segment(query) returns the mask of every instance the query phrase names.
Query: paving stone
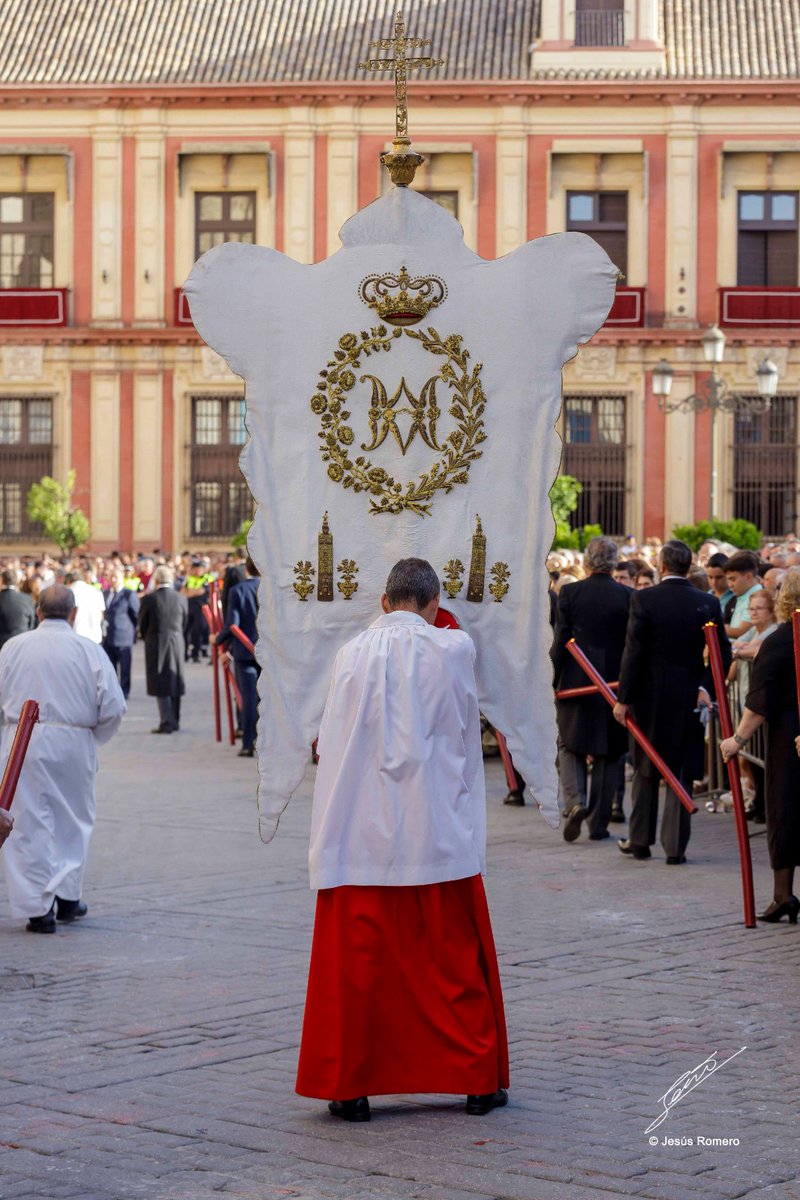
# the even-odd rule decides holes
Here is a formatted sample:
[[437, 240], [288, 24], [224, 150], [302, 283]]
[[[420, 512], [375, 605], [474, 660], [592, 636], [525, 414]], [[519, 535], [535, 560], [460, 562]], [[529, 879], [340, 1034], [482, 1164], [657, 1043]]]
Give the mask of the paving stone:
[[[696, 814], [687, 868], [666, 870], [657, 847], [650, 863], [630, 863], [608, 842], [565, 844], [532, 810], [503, 807], [504, 781], [498, 762], [487, 763], [490, 871], [487, 884], [507, 1004], [512, 1074], [511, 1104], [481, 1120], [466, 1117], [454, 1097], [377, 1097], [373, 1122], [354, 1127], [331, 1121], [322, 1104], [292, 1094], [315, 903], [305, 879], [312, 771], [283, 817], [276, 841], [266, 848], [257, 839], [254, 799], [255, 765], [213, 742], [210, 671], [190, 665], [184, 724], [179, 737], [148, 739], [155, 703], [144, 696], [140, 648], [136, 649], [131, 710], [120, 735], [101, 751], [97, 824], [87, 878], [88, 918], [48, 939], [30, 938], [0, 898], [0, 1190], [3, 1200], [273, 1200], [607, 1200], [619, 1196], [667, 1200], [800, 1200], [794, 1114], [800, 1101], [793, 1028], [800, 939], [794, 926], [743, 928], [735, 827], [726, 814]], [[713, 1052], [725, 1058], [744, 1045], [747, 1049], [684, 1097], [657, 1131], [658, 1137], [740, 1137], [740, 1147], [650, 1146], [644, 1130], [661, 1110], [660, 1095]], [[758, 905], [768, 902], [771, 880], [763, 835], [751, 839]]]

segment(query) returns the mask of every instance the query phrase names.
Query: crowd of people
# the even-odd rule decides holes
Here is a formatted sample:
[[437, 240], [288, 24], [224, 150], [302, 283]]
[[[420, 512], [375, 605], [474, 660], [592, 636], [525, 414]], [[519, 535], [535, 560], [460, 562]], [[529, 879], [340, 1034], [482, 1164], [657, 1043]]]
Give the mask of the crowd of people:
[[[556, 550], [549, 557], [554, 682], [557, 692], [587, 685], [585, 676], [566, 648], [572, 637], [618, 694], [614, 710], [598, 695], [557, 700], [558, 747], [565, 840], [576, 841], [584, 824], [592, 841], [610, 838], [609, 824], [628, 822], [628, 836], [617, 843], [621, 852], [634, 859], [650, 859], [656, 838], [661, 772], [637, 745], [630, 748], [625, 717], [632, 714], [660, 756], [689, 793], [702, 791], [714, 690], [706, 655], [703, 624], [715, 622], [734, 701], [735, 738], [719, 747], [725, 760], [740, 752], [766, 719], [766, 761], [740, 760], [749, 816], [766, 824], [775, 882], [774, 899], [762, 919], [797, 918], [800, 905], [792, 893], [793, 870], [800, 854], [800, 743], [791, 638], [791, 614], [800, 604], [800, 540], [766, 544], [759, 553], [708, 541], [695, 554], [681, 541], [617, 542], [601, 535], [582, 551]], [[70, 595], [69, 620], [77, 633], [104, 649], [124, 699], [130, 694], [132, 651], [137, 638], [144, 642], [147, 692], [157, 700], [159, 719], [153, 734], [178, 732], [186, 662], [204, 662], [213, 643], [231, 658], [241, 696], [241, 756], [255, 756], [258, 666], [252, 651], [231, 633], [235, 625], [255, 644], [259, 573], [245, 550], [207, 554], [77, 555], [58, 561], [46, 555], [0, 560], [0, 649], [10, 638], [35, 628], [42, 618], [43, 598]], [[667, 787], [660, 836], [668, 865], [684, 864], [692, 823], [674, 790]], [[211, 635], [205, 613], [212, 588], [219, 592], [222, 628]], [[519, 778], [507, 802], [523, 803], [524, 781]], [[626, 769], [632, 780], [630, 815], [624, 812]], [[726, 805], [724, 795], [706, 805], [715, 812]]]
[[[621, 548], [611, 538], [597, 537], [581, 553], [558, 551], [549, 557], [555, 686], [561, 692], [585, 686], [588, 680], [566, 648], [572, 638], [607, 680], [617, 685], [617, 703], [612, 710], [600, 696], [563, 697], [557, 703], [564, 839], [576, 841], [585, 822], [590, 840], [609, 838], [609, 823], [626, 821], [622, 804], [627, 748], [626, 719], [632, 715], [657, 753], [689, 796], [704, 789], [714, 690], [703, 626], [715, 625], [732, 698], [737, 731], [718, 747], [725, 761], [743, 753], [754, 733], [767, 721], [764, 762], [745, 757], [740, 762], [749, 816], [765, 822], [774, 884], [772, 902], [759, 919], [797, 921], [800, 903], [792, 891], [794, 868], [800, 860], [800, 732], [791, 620], [800, 603], [800, 545], [795, 538], [763, 547], [760, 553], [707, 541], [696, 555], [680, 540], [637, 547], [630, 538]], [[632, 750], [633, 779], [627, 837], [617, 842], [621, 852], [634, 859], [649, 860], [656, 837], [659, 788], [663, 772], [637, 743]], [[689, 814], [673, 788], [667, 785], [660, 838], [668, 865], [684, 865], [691, 827]], [[509, 800], [520, 802], [518, 788]], [[707, 807], [718, 812], [715, 799]]]

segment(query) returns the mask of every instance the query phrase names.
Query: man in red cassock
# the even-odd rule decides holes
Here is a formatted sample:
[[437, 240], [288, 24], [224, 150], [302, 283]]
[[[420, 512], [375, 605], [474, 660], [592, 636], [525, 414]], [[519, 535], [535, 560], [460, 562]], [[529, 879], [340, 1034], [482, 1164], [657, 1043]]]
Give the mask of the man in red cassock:
[[296, 1089], [300, 1095], [328, 1099], [331, 1114], [349, 1121], [370, 1120], [369, 1095], [421, 1093], [467, 1094], [466, 1112], [479, 1116], [507, 1103], [508, 1050], [500, 978], [482, 878], [485, 868], [485, 794], [473, 643], [463, 631], [435, 628], [441, 585], [430, 563], [411, 557], [392, 567], [382, 599], [383, 615], [338, 652], [319, 736], [319, 764], [314, 796], [309, 862], [311, 886], [319, 890]]

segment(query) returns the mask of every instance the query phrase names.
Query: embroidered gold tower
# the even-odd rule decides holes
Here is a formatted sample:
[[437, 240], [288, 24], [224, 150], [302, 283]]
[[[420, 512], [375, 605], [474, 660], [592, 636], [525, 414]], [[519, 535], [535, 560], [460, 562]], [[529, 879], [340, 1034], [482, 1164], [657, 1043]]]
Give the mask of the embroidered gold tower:
[[328, 523], [328, 512], [323, 514], [322, 527], [318, 537], [317, 601], [333, 601], [334, 597], [333, 584], [333, 540]]
[[471, 559], [467, 595], [467, 601], [479, 603], [483, 602], [486, 564], [486, 538], [483, 532], [479, 514], [476, 518], [476, 529], [472, 539]]

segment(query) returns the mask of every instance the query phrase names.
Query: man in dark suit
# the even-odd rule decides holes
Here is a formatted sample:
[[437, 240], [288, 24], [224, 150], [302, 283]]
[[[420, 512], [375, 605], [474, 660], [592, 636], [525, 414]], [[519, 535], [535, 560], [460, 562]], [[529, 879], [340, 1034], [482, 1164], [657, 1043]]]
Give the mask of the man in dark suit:
[[227, 612], [229, 597], [231, 590], [247, 578], [246, 561], [248, 556], [245, 548], [238, 548], [230, 557], [224, 571], [221, 598], [223, 619], [227, 621]]
[[[627, 750], [627, 732], [615, 721], [607, 701], [597, 695], [556, 702], [559, 737], [559, 766], [563, 809], [565, 814], [564, 839], [573, 842], [578, 836], [584, 819], [591, 840], [607, 839], [619, 760]], [[557, 622], [551, 655], [556, 690], [585, 686], [590, 682], [565, 646], [572, 637], [606, 680], [617, 680], [627, 627], [631, 590], [610, 577], [619, 557], [616, 543], [609, 537], [592, 538], [585, 550], [585, 565], [590, 574], [586, 580], [563, 587], [558, 598]], [[587, 806], [587, 756], [592, 755], [591, 787]]]
[[36, 628], [36, 615], [34, 602], [30, 596], [18, 590], [18, 575], [14, 569], [4, 569], [0, 574], [0, 583], [3, 587], [0, 591], [0, 648], [12, 637]]
[[[660, 585], [633, 593], [614, 716], [623, 724], [630, 706], [634, 719], [691, 795], [692, 780], [703, 777], [704, 731], [697, 711], [710, 705], [713, 688], [710, 670], [704, 665], [704, 625], [712, 621], [717, 626], [725, 671], [730, 666], [731, 652], [718, 599], [711, 593], [700, 592], [687, 578], [692, 556], [689, 547], [675, 539], [664, 544], [659, 561]], [[628, 839], [618, 843], [621, 852], [640, 859], [650, 858], [650, 847], [655, 842], [660, 774], [637, 744], [634, 751], [634, 777]], [[669, 865], [685, 863], [685, 851], [690, 837], [690, 818], [673, 791], [667, 788], [660, 838]]]
[[242, 726], [242, 747], [239, 753], [240, 757], [253, 757], [255, 753], [255, 742], [258, 700], [257, 683], [260, 670], [255, 658], [235, 635], [231, 633], [231, 626], [236, 624], [254, 645], [258, 638], [257, 627], [259, 572], [254, 562], [248, 557], [245, 564], [246, 579], [230, 588], [228, 596], [226, 623], [214, 640], [218, 646], [225, 646], [231, 650], [235, 668], [236, 678], [242, 698], [241, 722]]
[[134, 591], [124, 586], [122, 572], [116, 568], [110, 575], [110, 586], [105, 595], [106, 608], [105, 615], [105, 632], [102, 644], [117, 672], [125, 700], [130, 695], [132, 649], [135, 638], [139, 611], [139, 601]]
[[174, 590], [174, 572], [163, 564], [154, 571], [154, 590], [144, 596], [141, 602], [138, 628], [145, 645], [145, 664], [148, 695], [157, 697], [160, 718], [158, 727], [150, 732], [157, 734], [169, 734], [179, 729], [181, 696], [185, 690], [183, 665], [185, 657], [185, 640], [188, 623], [188, 602], [185, 596]]

